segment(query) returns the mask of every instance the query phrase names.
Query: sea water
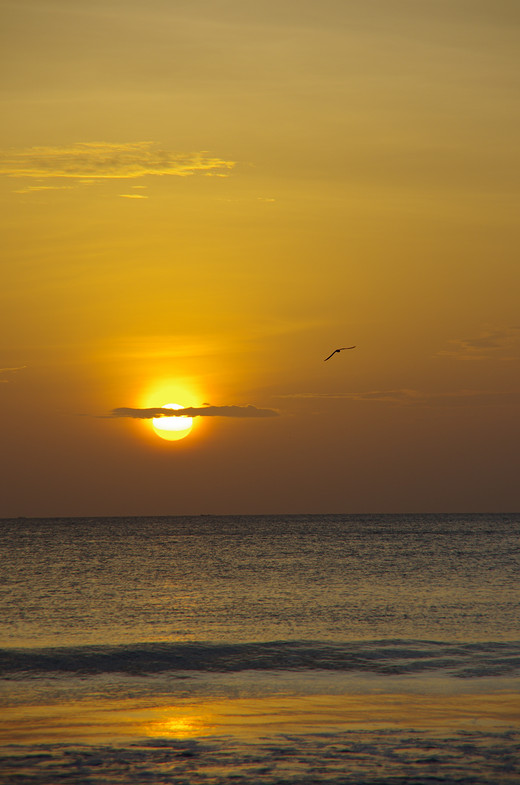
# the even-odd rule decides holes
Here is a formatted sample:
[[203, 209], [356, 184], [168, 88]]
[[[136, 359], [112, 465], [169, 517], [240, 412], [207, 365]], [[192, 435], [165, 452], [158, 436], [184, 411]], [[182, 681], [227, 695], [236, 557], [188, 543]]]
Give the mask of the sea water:
[[0, 667], [2, 676], [1, 771], [5, 783], [326, 783], [520, 783], [520, 514], [498, 515], [335, 515], [21, 519], [0, 521]]

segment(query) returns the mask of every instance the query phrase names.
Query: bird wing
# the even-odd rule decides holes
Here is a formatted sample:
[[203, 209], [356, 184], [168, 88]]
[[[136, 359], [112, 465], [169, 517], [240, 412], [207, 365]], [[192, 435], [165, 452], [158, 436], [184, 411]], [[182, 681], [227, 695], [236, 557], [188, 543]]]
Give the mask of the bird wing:
[[326, 361], [330, 359], [337, 351], [338, 351], [340, 350], [335, 350], [323, 361]]
[[355, 344], [354, 346], [344, 347], [339, 348], [333, 351], [324, 361], [326, 361], [330, 359], [334, 354], [339, 352], [343, 350], [351, 349], [356, 348]]

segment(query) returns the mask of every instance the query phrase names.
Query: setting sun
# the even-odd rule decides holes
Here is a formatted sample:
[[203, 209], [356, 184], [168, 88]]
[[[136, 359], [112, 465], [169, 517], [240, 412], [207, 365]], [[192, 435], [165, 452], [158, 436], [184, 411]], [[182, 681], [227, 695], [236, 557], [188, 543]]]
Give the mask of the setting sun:
[[[192, 428], [193, 420], [191, 417], [179, 416], [172, 416], [170, 417], [158, 417], [152, 419], [152, 425], [155, 433], [163, 439], [173, 441], [179, 440], [188, 435]], [[176, 409], [174, 410], [185, 408], [177, 403], [170, 403], [165, 405], [161, 408]]]

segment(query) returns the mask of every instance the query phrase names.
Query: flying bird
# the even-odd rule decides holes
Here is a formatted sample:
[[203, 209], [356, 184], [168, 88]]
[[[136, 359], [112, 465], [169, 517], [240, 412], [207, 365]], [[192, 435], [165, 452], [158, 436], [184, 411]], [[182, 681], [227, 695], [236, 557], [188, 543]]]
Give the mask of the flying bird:
[[356, 348], [356, 346], [350, 346], [348, 347], [342, 347], [335, 350], [323, 361], [325, 361], [329, 360], [333, 355], [344, 350], [346, 350]]

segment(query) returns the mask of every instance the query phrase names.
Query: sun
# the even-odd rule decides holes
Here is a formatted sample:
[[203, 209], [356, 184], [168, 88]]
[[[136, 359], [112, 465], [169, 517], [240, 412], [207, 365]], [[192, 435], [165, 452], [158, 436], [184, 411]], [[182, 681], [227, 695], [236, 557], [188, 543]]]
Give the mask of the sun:
[[[152, 425], [156, 434], [163, 439], [171, 441], [179, 440], [185, 438], [191, 431], [193, 422], [192, 418], [184, 416], [165, 416], [152, 419]], [[170, 403], [162, 406], [161, 408], [176, 409], [181, 409], [185, 407], [175, 403]]]

